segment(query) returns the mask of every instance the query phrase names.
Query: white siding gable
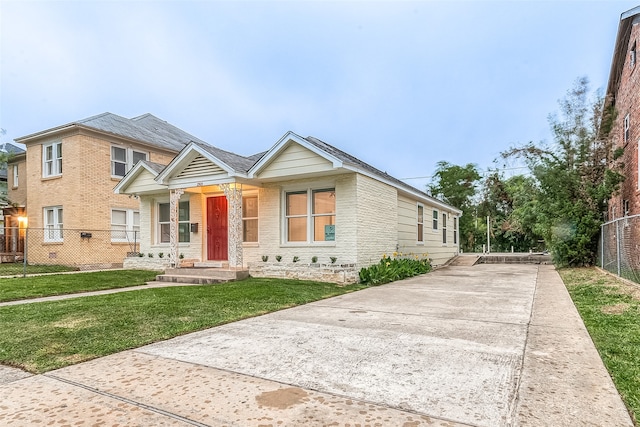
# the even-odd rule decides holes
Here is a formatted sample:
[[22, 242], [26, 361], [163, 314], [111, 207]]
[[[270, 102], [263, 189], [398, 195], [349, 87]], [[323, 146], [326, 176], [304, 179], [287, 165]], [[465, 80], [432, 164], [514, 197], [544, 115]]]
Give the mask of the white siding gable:
[[137, 193], [142, 193], [161, 190], [166, 191], [166, 186], [158, 184], [155, 180], [155, 175], [145, 169], [143, 169], [136, 178], [126, 189], [126, 192], [130, 194]]
[[321, 172], [325, 172], [333, 170], [333, 163], [308, 149], [296, 143], [292, 143], [287, 147], [259, 173], [259, 178], [266, 178], [285, 177], [299, 175], [303, 175]]

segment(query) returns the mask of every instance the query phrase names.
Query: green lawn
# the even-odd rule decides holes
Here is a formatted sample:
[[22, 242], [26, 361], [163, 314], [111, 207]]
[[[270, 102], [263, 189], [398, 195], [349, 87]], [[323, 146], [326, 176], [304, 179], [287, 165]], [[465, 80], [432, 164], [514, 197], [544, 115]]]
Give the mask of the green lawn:
[[579, 269], [561, 269], [560, 273], [603, 361], [634, 420], [637, 424], [640, 419], [640, 287], [627, 284], [595, 269], [583, 268]]
[[[77, 268], [58, 265], [26, 265], [26, 274], [52, 273], [78, 270]], [[23, 275], [25, 271], [24, 264], [22, 263], [0, 263], [0, 276], [16, 276]]]
[[144, 284], [155, 279], [157, 272], [141, 270], [112, 270], [99, 272], [51, 275], [20, 278], [6, 278], [0, 279], [0, 302], [40, 297], [98, 290], [119, 288]]
[[214, 285], [146, 289], [100, 296], [89, 296], [61, 301], [0, 307], [0, 363], [20, 367], [34, 373], [39, 373], [191, 332], [253, 316], [361, 289], [361, 285], [341, 286], [325, 283], [275, 279], [259, 279], [251, 278], [243, 281]]

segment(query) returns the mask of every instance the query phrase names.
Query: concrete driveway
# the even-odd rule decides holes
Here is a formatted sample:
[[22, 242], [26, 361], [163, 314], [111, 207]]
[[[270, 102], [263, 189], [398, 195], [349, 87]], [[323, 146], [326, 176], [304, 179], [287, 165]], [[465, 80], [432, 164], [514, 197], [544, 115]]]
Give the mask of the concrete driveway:
[[54, 419], [63, 424], [154, 425], [268, 426], [289, 425], [382, 426], [521, 426], [633, 425], [557, 273], [548, 265], [479, 265], [471, 267], [448, 267], [423, 276], [241, 321], [32, 377], [14, 380], [0, 387], [0, 425], [29, 425]]

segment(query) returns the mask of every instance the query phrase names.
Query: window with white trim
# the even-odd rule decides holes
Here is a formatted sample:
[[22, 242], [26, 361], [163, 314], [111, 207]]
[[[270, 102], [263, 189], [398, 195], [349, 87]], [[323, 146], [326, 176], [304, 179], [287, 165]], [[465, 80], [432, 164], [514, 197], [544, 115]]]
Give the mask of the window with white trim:
[[433, 210], [433, 216], [432, 229], [433, 231], [437, 231], [438, 229], [438, 212], [437, 210]]
[[46, 207], [43, 209], [44, 225], [44, 242], [63, 242], [63, 208], [60, 206], [55, 206], [53, 207]]
[[138, 161], [143, 160], [147, 160], [147, 153], [136, 151], [130, 148], [126, 148], [114, 146], [111, 147], [111, 175], [115, 177], [122, 177], [137, 164]]
[[442, 213], [442, 243], [445, 244], [447, 243], [447, 215], [446, 213]]
[[139, 211], [131, 209], [111, 209], [111, 242], [132, 242], [140, 240], [140, 216]]
[[56, 142], [49, 144], [43, 145], [43, 163], [42, 176], [47, 177], [58, 176], [62, 174], [62, 146], [61, 142]]
[[17, 188], [19, 184], [19, 165], [14, 165], [12, 166], [13, 178], [12, 187], [15, 188]]
[[625, 144], [629, 142], [630, 134], [630, 114], [627, 114], [624, 119], [624, 123], [623, 128], [624, 126], [624, 131], [623, 140]]
[[424, 241], [424, 207], [422, 204], [418, 204], [417, 207], [417, 242], [419, 243], [423, 243]]
[[458, 243], [457, 239], [458, 225], [458, 217], [454, 216], [453, 219], [453, 244], [457, 244]]
[[285, 193], [285, 241], [290, 243], [303, 242], [307, 243], [333, 241], [335, 240], [335, 221], [336, 217], [335, 202], [335, 188], [328, 189], [310, 189]]
[[634, 41], [630, 51], [630, 68], [634, 68], [637, 59], [636, 54], [636, 42]]
[[[157, 208], [158, 215], [157, 228], [158, 232], [157, 241], [159, 243], [170, 243], [170, 203], [158, 203]], [[190, 242], [189, 203], [188, 201], [179, 202], [178, 224], [179, 242], [182, 243]]]
[[243, 228], [243, 242], [258, 242], [258, 196], [256, 195], [243, 196], [242, 200]]

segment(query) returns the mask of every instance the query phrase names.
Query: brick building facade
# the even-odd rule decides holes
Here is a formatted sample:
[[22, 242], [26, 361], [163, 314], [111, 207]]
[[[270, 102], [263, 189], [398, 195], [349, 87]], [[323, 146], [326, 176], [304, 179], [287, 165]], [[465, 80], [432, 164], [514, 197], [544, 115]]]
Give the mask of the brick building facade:
[[613, 107], [616, 115], [612, 130], [613, 145], [614, 149], [623, 148], [623, 154], [618, 160], [624, 165], [623, 170], [625, 178], [618, 193], [612, 197], [609, 203], [608, 218], [612, 220], [626, 216], [640, 214], [640, 171], [639, 167], [640, 117], [640, 67], [638, 51], [640, 47], [640, 5], [622, 14], [617, 35], [609, 80], [607, 90], [607, 105]]

